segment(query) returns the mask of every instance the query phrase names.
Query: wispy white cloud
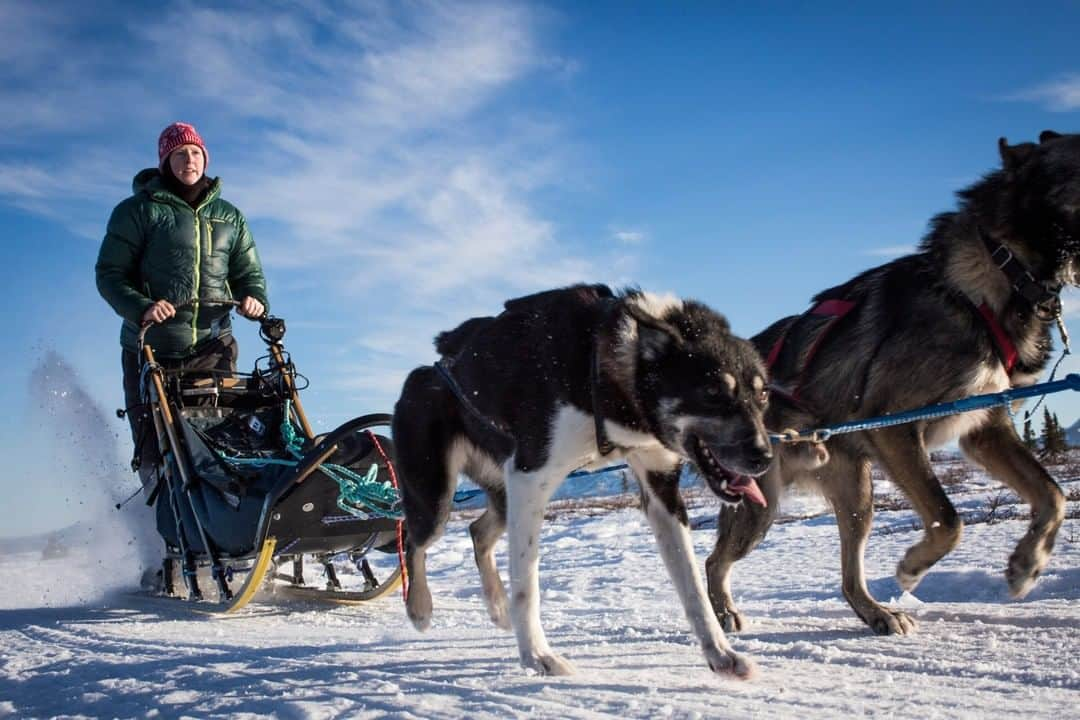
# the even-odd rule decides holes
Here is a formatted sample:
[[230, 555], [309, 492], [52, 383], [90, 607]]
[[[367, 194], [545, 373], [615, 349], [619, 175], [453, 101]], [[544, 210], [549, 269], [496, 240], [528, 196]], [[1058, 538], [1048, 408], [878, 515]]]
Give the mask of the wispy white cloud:
[[629, 245], [635, 245], [644, 242], [646, 238], [646, 234], [642, 231], [626, 229], [616, 229], [612, 231], [612, 237], [619, 242]]
[[[155, 76], [139, 62], [139, 54], [126, 36], [117, 33], [111, 11], [116, 11], [115, 3], [105, 0], [92, 6], [62, 1], [54, 3], [0, 2], [0, 27], [4, 27], [4, 42], [0, 47], [0, 103], [11, 111], [0, 113], [0, 153], [10, 147], [22, 148], [29, 142], [48, 137], [60, 143], [77, 139], [103, 141], [125, 136], [117, 131], [159, 111], [163, 103], [158, 102], [169, 90], [162, 82], [160, 70]], [[150, 87], [161, 87], [156, 101], [154, 91], [145, 92], [148, 82]]]
[[577, 76], [583, 70], [583, 66], [579, 59], [553, 55], [543, 59], [542, 64], [545, 69], [550, 72], [569, 80]]
[[1080, 108], [1080, 73], [1069, 73], [1047, 82], [1009, 95], [1006, 99], [1017, 101], [1027, 101], [1041, 103], [1047, 110], [1062, 112], [1074, 111]]
[[917, 252], [917, 247], [913, 245], [898, 245], [864, 249], [861, 254], [874, 257], [893, 258]]
[[[0, 68], [0, 102], [21, 111], [0, 116], [0, 200], [65, 223], [97, 240], [109, 208], [123, 197], [136, 170], [155, 164], [155, 135], [168, 121], [194, 121], [209, 145], [212, 173], [224, 177], [224, 195], [246, 212], [265, 264], [321, 315], [311, 321], [348, 329], [336, 334], [357, 356], [337, 363], [332, 383], [351, 390], [376, 386], [429, 356], [433, 334], [473, 314], [494, 312], [508, 296], [580, 280], [618, 280], [634, 268], [632, 229], [614, 249], [560, 237], [558, 226], [535, 209], [534, 193], [563, 185], [572, 146], [559, 119], [545, 108], [523, 107], [507, 99], [510, 90], [540, 74], [571, 81], [579, 66], [574, 58], [555, 56], [543, 45], [543, 12], [525, 4], [423, 0], [408, 4], [381, 2], [287, 4], [243, 3], [211, 9], [190, 2], [123, 12], [127, 25], [72, 6], [71, 12], [47, 12], [4, 3], [0, 16], [13, 39], [0, 54], [19, 66]], [[290, 297], [271, 297], [279, 311], [290, 308]], [[102, 22], [113, 22], [107, 33], [86, 32]], [[67, 197], [62, 215], [54, 198]]]

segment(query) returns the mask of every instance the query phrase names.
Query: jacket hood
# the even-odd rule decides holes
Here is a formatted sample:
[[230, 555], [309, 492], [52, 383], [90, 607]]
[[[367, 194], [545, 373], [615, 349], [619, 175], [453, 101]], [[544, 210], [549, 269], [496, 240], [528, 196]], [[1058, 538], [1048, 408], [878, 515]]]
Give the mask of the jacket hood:
[[[132, 189], [133, 195], [144, 193], [155, 199], [173, 198], [178, 201], [184, 202], [173, 193], [169, 191], [158, 168], [147, 168], [138, 172], [134, 177], [132, 183]], [[203, 202], [213, 200], [220, 195], [221, 187], [221, 178], [212, 178]]]
[[138, 194], [144, 191], [152, 193], [156, 189], [162, 189], [162, 180], [158, 168], [147, 168], [138, 172], [133, 179], [132, 184], [132, 194]]

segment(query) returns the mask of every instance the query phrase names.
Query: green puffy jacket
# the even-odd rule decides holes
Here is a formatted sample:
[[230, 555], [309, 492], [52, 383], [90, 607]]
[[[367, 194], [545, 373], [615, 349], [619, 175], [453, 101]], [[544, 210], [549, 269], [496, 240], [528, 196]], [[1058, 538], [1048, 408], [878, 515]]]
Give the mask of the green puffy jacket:
[[[111, 215], [95, 268], [97, 286], [101, 295], [123, 319], [120, 345], [135, 352], [142, 315], [156, 300], [164, 299], [177, 306], [192, 299], [236, 298], [254, 297], [269, 309], [264, 275], [246, 220], [238, 209], [220, 197], [221, 179], [214, 179], [196, 210], [166, 189], [156, 167], [138, 172], [133, 181], [133, 195], [116, 206]], [[200, 344], [232, 331], [228, 306], [197, 304], [147, 331], [146, 340], [161, 358], [181, 358], [194, 354]]]

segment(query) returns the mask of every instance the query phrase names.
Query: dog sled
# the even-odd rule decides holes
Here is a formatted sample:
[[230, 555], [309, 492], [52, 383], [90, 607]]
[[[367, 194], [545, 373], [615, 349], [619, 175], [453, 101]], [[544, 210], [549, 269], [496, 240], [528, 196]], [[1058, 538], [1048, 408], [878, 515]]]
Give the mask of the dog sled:
[[[294, 597], [316, 597], [338, 602], [363, 602], [382, 597], [401, 585], [403, 535], [399, 517], [389, 413], [354, 418], [323, 436], [314, 435], [298, 395], [305, 382], [282, 344], [286, 326], [282, 319], [266, 315], [258, 320], [267, 352], [249, 373], [170, 369], [156, 361], [153, 348], [145, 342], [146, 326], [139, 335], [142, 406], [152, 417], [145, 441], [153, 443], [149, 453], [136, 450], [135, 458], [157, 458], [139, 470], [147, 503], [154, 508], [157, 530], [166, 547], [158, 585], [164, 595], [198, 602], [198, 609], [230, 614], [244, 606], [262, 589]], [[216, 602], [204, 595], [202, 584], [208, 579], [216, 588]], [[232, 300], [198, 302], [238, 306]]]

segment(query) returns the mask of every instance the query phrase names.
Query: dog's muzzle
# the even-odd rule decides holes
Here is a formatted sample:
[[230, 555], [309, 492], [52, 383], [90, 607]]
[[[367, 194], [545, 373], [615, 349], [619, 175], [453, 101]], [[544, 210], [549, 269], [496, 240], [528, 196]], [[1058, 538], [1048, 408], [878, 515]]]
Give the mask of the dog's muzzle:
[[756, 442], [754, 449], [748, 453], [738, 452], [739, 460], [730, 460], [727, 453], [722, 452], [715, 446], [711, 446], [696, 435], [689, 435], [687, 442], [687, 449], [698, 470], [714, 493], [724, 501], [734, 505], [745, 500], [767, 507], [767, 500], [755, 478], [765, 472], [771, 464], [773, 455], [767, 439], [765, 447], [758, 448]]

